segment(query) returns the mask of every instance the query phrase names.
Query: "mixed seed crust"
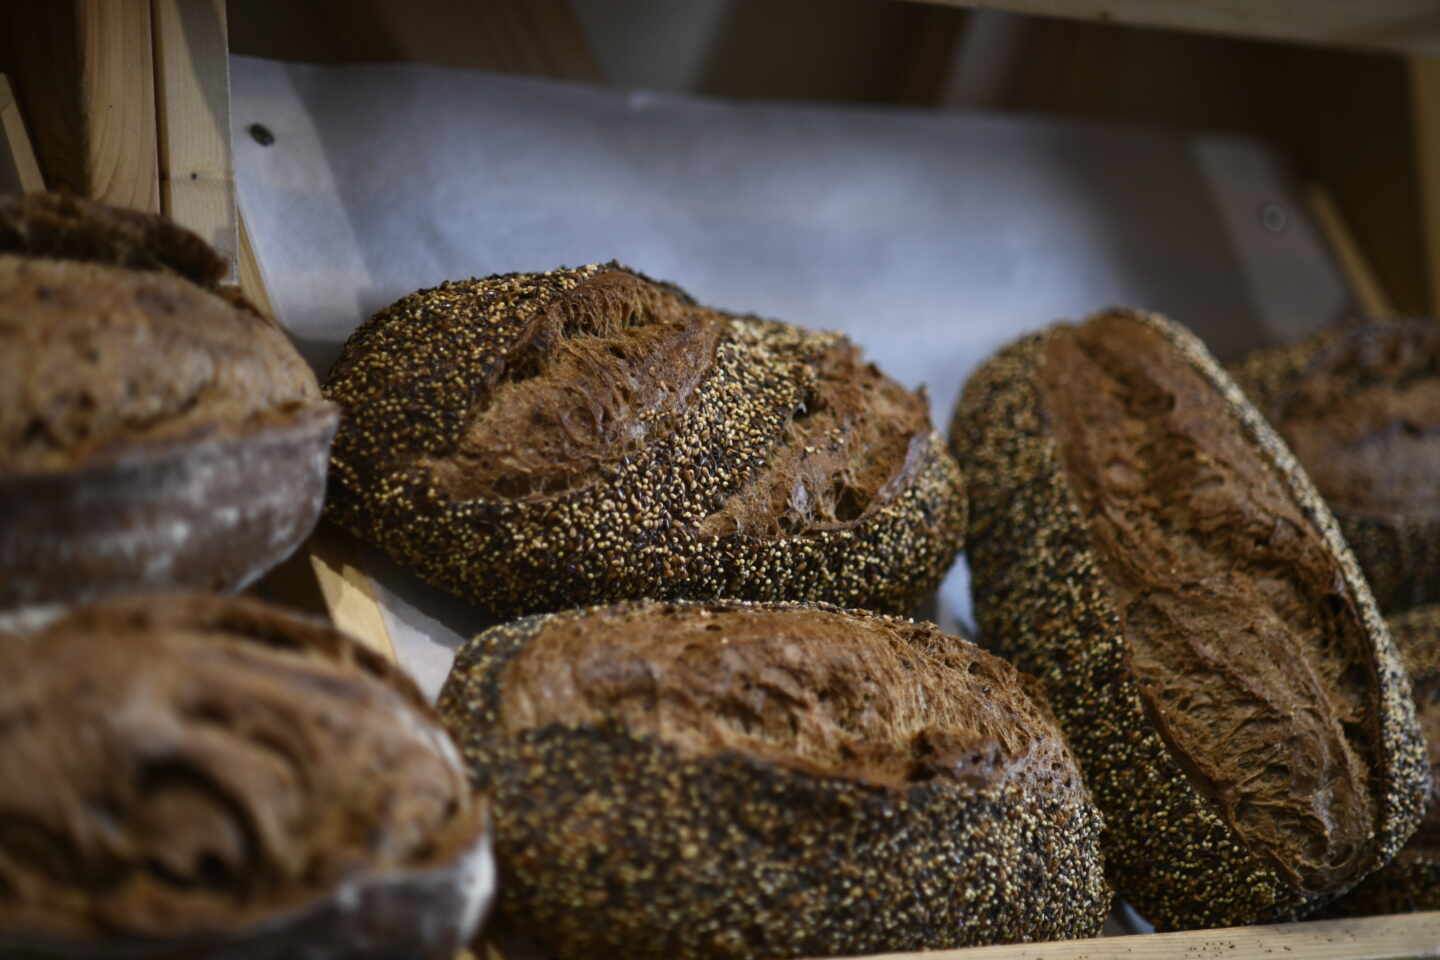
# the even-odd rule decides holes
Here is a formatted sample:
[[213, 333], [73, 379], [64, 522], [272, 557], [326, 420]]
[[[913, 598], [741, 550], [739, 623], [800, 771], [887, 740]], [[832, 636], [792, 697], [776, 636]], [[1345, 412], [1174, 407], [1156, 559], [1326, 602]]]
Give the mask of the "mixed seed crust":
[[1393, 639], [1411, 679], [1416, 709], [1426, 741], [1430, 801], [1419, 829], [1390, 863], [1371, 875], [1348, 894], [1331, 904], [1325, 913], [1331, 916], [1363, 916], [1440, 909], [1440, 805], [1435, 802], [1440, 793], [1440, 606], [1430, 604], [1392, 617], [1387, 621]]
[[448, 283], [405, 297], [364, 324], [348, 341], [324, 389], [345, 411], [333, 452], [328, 516], [426, 579], [503, 617], [644, 596], [671, 598], [807, 599], [898, 611], [935, 586], [961, 546], [966, 510], [960, 473], [929, 421], [923, 394], [908, 393], [863, 361], [845, 338], [703, 308], [678, 289], [612, 264]]
[[[1324, 544], [1322, 552], [1303, 546], [1333, 581], [1322, 616], [1353, 618], [1352, 627], [1316, 635], [1316, 663], [1335, 657], [1349, 664], [1333, 678], [1321, 669], [1319, 710], [1328, 702], [1349, 746], [1328, 747], [1323, 736], [1301, 734], [1283, 718], [1288, 696], [1257, 688], [1248, 711], [1244, 677], [1219, 669], [1226, 685], [1209, 688], [1207, 657], [1250, 659], [1282, 671], [1288, 656], [1308, 658], [1305, 646], [1272, 649], [1268, 638], [1250, 651], [1226, 654], [1224, 644], [1249, 635], [1249, 628], [1193, 640], [1194, 648], [1162, 646], [1156, 633], [1142, 650], [1129, 640], [1132, 612], [1154, 613], [1152, 592], [1135, 587], [1153, 572], [1158, 602], [1235, 577], [1223, 564], [1198, 583], [1167, 584], [1171, 571], [1163, 549], [1152, 558], [1124, 552], [1126, 538], [1151, 536], [1122, 522], [1110, 547], [1101, 549], [1095, 524], [1114, 515], [1110, 503], [1084, 508], [1056, 436], [1064, 415], [1084, 421], [1086, 412], [1049, 410], [1042, 374], [1052, 340], [1078, 335], [1060, 325], [1006, 347], [971, 377], [957, 409], [950, 439], [970, 491], [969, 559], [979, 627], [985, 641], [1042, 681], [1108, 825], [1105, 837], [1106, 866], [1116, 890], [1161, 930], [1236, 925], [1298, 917], [1312, 910], [1388, 860], [1416, 827], [1424, 801], [1424, 763], [1407, 680], [1377, 611], [1330, 514], [1286, 448], [1193, 336], [1157, 315], [1117, 311], [1092, 319], [1091, 324], [1132, 325], [1141, 336], [1161, 338], [1176, 361], [1209, 385], [1218, 417], [1228, 417], [1270, 477], [1280, 483], [1309, 531], [1278, 522], [1274, 532]], [[1229, 742], [1257, 718], [1277, 736], [1298, 736], [1296, 756], [1253, 771], [1259, 778], [1291, 778], [1273, 812], [1280, 827], [1260, 830], [1273, 839], [1329, 814], [1317, 805], [1329, 783], [1308, 782], [1305, 773], [1316, 761], [1306, 750], [1338, 751], [1334, 777], [1350, 777], [1358, 757], [1374, 824], [1357, 839], [1364, 849], [1341, 849], [1342, 869], [1302, 868], [1311, 846], [1246, 845], [1244, 780], [1229, 788], [1213, 774]], [[1253, 587], [1283, 610], [1293, 587], [1262, 536], [1252, 547], [1234, 544], [1236, 561], [1256, 563]], [[1173, 451], [1133, 477], [1124, 458], [1103, 464], [1117, 490], [1150, 482], [1160, 510], [1172, 494], [1157, 485], [1184, 454]], [[1185, 745], [1178, 724], [1211, 710], [1225, 696], [1235, 699], [1211, 746]], [[1184, 484], [1174, 495], [1196, 498], [1198, 512], [1232, 509], [1208, 498], [1245, 486], [1181, 469]], [[1168, 531], [1200, 546], [1176, 545], [1175, 562], [1191, 562], [1185, 551], [1231, 550], [1232, 520], [1217, 528]], [[1140, 390], [1129, 400], [1165, 418], [1174, 410], [1174, 399]], [[1115, 430], [1137, 429], [1140, 443], [1173, 443], [1122, 422]], [[1165, 526], [1167, 513], [1138, 522]], [[1117, 581], [1117, 564], [1134, 566]], [[1186, 684], [1187, 657], [1196, 671]], [[1261, 750], [1265, 738], [1248, 731]]]
[[931, 626], [814, 604], [658, 603], [648, 601], [527, 618], [478, 635], [459, 652], [438, 705], [494, 814], [501, 881], [497, 917], [557, 957], [615, 955], [674, 958], [823, 956], [1096, 936], [1111, 903], [1098, 853], [1101, 823], [1053, 720], [1029, 681], [1006, 663]]

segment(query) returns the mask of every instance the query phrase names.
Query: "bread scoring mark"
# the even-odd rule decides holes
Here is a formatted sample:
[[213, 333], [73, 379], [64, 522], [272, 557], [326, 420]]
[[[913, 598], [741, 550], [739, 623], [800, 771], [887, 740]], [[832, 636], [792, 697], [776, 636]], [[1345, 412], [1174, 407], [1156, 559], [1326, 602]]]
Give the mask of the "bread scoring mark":
[[1304, 890], [1332, 890], [1366, 869], [1377, 815], [1368, 785], [1378, 749], [1374, 665], [1367, 653], [1365, 630], [1329, 547], [1300, 511], [1277, 475], [1231, 418], [1223, 398], [1155, 332], [1124, 318], [1103, 317], [1049, 338], [1040, 379], [1065, 469], [1123, 621], [1130, 668], [1136, 676], [1147, 714], [1182, 766], [1250, 848], [1262, 854]]
[[605, 469], [672, 435], [699, 381], [711, 372], [716, 347], [728, 324], [720, 314], [699, 307], [674, 291], [617, 270], [606, 270], [550, 301], [536, 313], [471, 404], [464, 429], [454, 447], [422, 458], [421, 466], [432, 471], [439, 487], [455, 499], [523, 499], [558, 494], [601, 478]]
[[904, 486], [917, 465], [930, 429], [925, 393], [908, 391], [863, 360], [860, 350], [843, 337], [824, 337], [824, 349], [805, 368], [806, 384], [780, 437], [770, 451], [763, 469], [732, 493], [721, 508], [703, 521], [699, 532], [710, 537], [737, 533], [765, 537], [801, 535], [852, 526], [870, 511], [890, 501]]

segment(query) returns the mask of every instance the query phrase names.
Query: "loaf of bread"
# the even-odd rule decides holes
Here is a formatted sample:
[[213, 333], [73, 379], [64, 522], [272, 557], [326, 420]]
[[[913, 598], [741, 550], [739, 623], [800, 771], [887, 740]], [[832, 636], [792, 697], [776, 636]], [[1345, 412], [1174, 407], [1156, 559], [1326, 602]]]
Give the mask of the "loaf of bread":
[[1357, 916], [1440, 909], [1440, 803], [1435, 802], [1440, 796], [1440, 606], [1428, 605], [1392, 617], [1387, 621], [1394, 641], [1411, 678], [1416, 709], [1427, 744], [1430, 801], [1419, 829], [1392, 861], [1330, 906], [1327, 912], [1334, 916]]
[[908, 392], [869, 364], [846, 338], [706, 309], [678, 290], [613, 264], [449, 283], [405, 297], [367, 322], [349, 339], [324, 389], [345, 411], [334, 449], [328, 515], [431, 582], [503, 616], [641, 597], [818, 601], [899, 611], [936, 585], [959, 549], [965, 521], [959, 472], [931, 426], [925, 394]]
[[1111, 311], [1078, 326], [1059, 325], [1010, 345], [980, 368], [966, 385], [952, 426], [952, 444], [972, 492], [969, 558], [978, 623], [986, 642], [1041, 679], [1107, 822], [1105, 854], [1116, 893], [1161, 929], [1244, 924], [1300, 916], [1348, 888], [1391, 858], [1415, 828], [1425, 800], [1426, 770], [1408, 682], [1367, 588], [1328, 511], [1281, 441], [1192, 334], [1154, 314]]
[[162, 219], [68, 198], [43, 195], [0, 199], [0, 608], [54, 602], [77, 602], [111, 593], [182, 586], [227, 590], [243, 586], [290, 553], [315, 525], [322, 499], [329, 444], [338, 414], [321, 396], [313, 375], [278, 326], [245, 303], [216, 291], [225, 264], [199, 239]]
[[1293, 451], [1338, 520], [1383, 613], [1440, 601], [1440, 323], [1430, 318], [1363, 324], [1324, 331], [1296, 344], [1256, 352], [1231, 368], [1232, 375]]
[[469, 764], [474, 783], [493, 805], [501, 885], [496, 919], [533, 937], [550, 957], [740, 958], [829, 956], [1097, 935], [1111, 903], [1098, 850], [1101, 823], [1053, 719], [1026, 679], [1004, 662], [927, 624], [806, 604], [662, 603], [648, 601], [527, 618], [483, 633], [461, 649], [440, 698], [440, 709]]
[[73, 613], [36, 634], [0, 643], [0, 828], [0, 955], [114, 960], [347, 958], [449, 960], [469, 941], [493, 890], [494, 867], [483, 806], [470, 792], [458, 752], [408, 676], [332, 629], [250, 600], [190, 595], [110, 602]]

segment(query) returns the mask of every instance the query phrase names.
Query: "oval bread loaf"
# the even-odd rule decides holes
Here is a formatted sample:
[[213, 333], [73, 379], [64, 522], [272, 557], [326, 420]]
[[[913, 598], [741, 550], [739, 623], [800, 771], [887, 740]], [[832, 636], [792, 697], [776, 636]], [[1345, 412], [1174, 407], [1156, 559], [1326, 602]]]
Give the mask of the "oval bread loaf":
[[1422, 824], [1393, 861], [1361, 882], [1355, 889], [1331, 905], [1327, 912], [1334, 916], [1357, 916], [1440, 909], [1440, 804], [1435, 803], [1440, 794], [1440, 606], [1433, 605], [1412, 609], [1388, 619], [1391, 635], [1410, 675], [1417, 712], [1426, 741], [1429, 776], [1429, 802]]
[[1097, 935], [1111, 903], [1098, 853], [1100, 820], [1051, 716], [1023, 677], [1003, 661], [924, 624], [815, 605], [641, 602], [527, 618], [483, 633], [462, 648], [440, 697], [440, 707], [495, 815], [501, 890], [496, 916], [558, 957], [813, 957]]
[[1112, 310], [1077, 327], [1057, 326], [1006, 347], [965, 385], [951, 439], [971, 488], [970, 565], [978, 621], [985, 640], [1042, 680], [1107, 822], [1105, 853], [1116, 892], [1161, 929], [1244, 924], [1299, 916], [1348, 888], [1392, 857], [1418, 823], [1425, 796], [1422, 748], [1406, 677], [1372, 599], [1325, 505], [1283, 444], [1193, 336], [1156, 315]]
[[1430, 318], [1370, 323], [1324, 331], [1295, 344], [1255, 352], [1230, 369], [1236, 381], [1284, 439], [1333, 512], [1383, 612], [1389, 613], [1440, 600], [1440, 409], [1440, 323]]
[[0, 819], [0, 955], [158, 960], [173, 958], [428, 958], [449, 960], [469, 941], [493, 889], [493, 863], [483, 805], [471, 795], [457, 750], [412, 682], [392, 666], [331, 628], [252, 601], [194, 595], [116, 601], [76, 612], [35, 634], [0, 642]]
[[216, 290], [225, 265], [201, 240], [163, 219], [66, 197], [0, 198], [0, 607], [81, 601], [111, 593], [193, 586], [225, 590], [242, 587], [288, 555], [311, 530], [319, 516], [329, 444], [338, 414], [321, 396], [313, 375], [275, 322]]
[[882, 374], [843, 337], [703, 308], [677, 289], [613, 264], [449, 283], [405, 297], [367, 322], [349, 339], [324, 388], [345, 410], [334, 448], [328, 515], [431, 582], [503, 616], [640, 597], [815, 600], [900, 611], [936, 585], [959, 549], [964, 525], [963, 490], [957, 468], [931, 426], [924, 394], [908, 392]]

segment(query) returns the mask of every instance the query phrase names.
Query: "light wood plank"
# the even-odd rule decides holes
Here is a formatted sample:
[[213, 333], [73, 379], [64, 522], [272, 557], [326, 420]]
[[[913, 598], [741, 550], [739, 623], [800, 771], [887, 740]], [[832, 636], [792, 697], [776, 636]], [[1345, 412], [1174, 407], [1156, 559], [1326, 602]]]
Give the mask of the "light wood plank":
[[150, 10], [149, 0], [83, 0], [79, 5], [80, 46], [82, 67], [82, 118], [85, 128], [88, 195], [105, 202], [151, 212], [160, 210]]
[[230, 138], [228, 52], [225, 0], [153, 0], [153, 13], [160, 179], [162, 210], [175, 221], [196, 232], [225, 257], [231, 266], [227, 282], [235, 282], [239, 247]]
[[8, 78], [0, 73], [0, 150], [4, 151], [8, 167], [14, 170], [19, 190], [24, 193], [43, 192], [45, 188], [43, 179], [19, 107]]
[[977, 0], [929, 0], [952, 6], [978, 7], [1055, 17], [1109, 22], [1347, 47], [1387, 49], [1421, 55], [1440, 55], [1440, 12], [1434, 0]]
[[1305, 191], [1306, 198], [1320, 228], [1331, 248], [1365, 318], [1373, 320], [1390, 319], [1396, 317], [1396, 311], [1368, 259], [1361, 250], [1338, 207], [1327, 190], [1317, 185], [1309, 185]]
[[398, 661], [394, 644], [386, 625], [373, 582], [356, 564], [359, 545], [335, 529], [322, 524], [311, 538], [307, 548], [311, 565], [327, 610], [334, 625], [394, 662]]
[[930, 952], [879, 955], [873, 960], [1094, 960], [1101, 957], [1124, 957], [1128, 960], [1177, 960], [1181, 958], [1229, 958], [1282, 957], [1286, 960], [1415, 960], [1440, 957], [1440, 911], [1414, 914], [1129, 936], [1038, 944], [1013, 945]]
[[262, 270], [253, 248], [243, 214], [237, 207], [237, 227], [239, 238], [239, 245], [237, 269], [239, 286], [248, 299], [265, 313], [273, 317], [274, 311]]

